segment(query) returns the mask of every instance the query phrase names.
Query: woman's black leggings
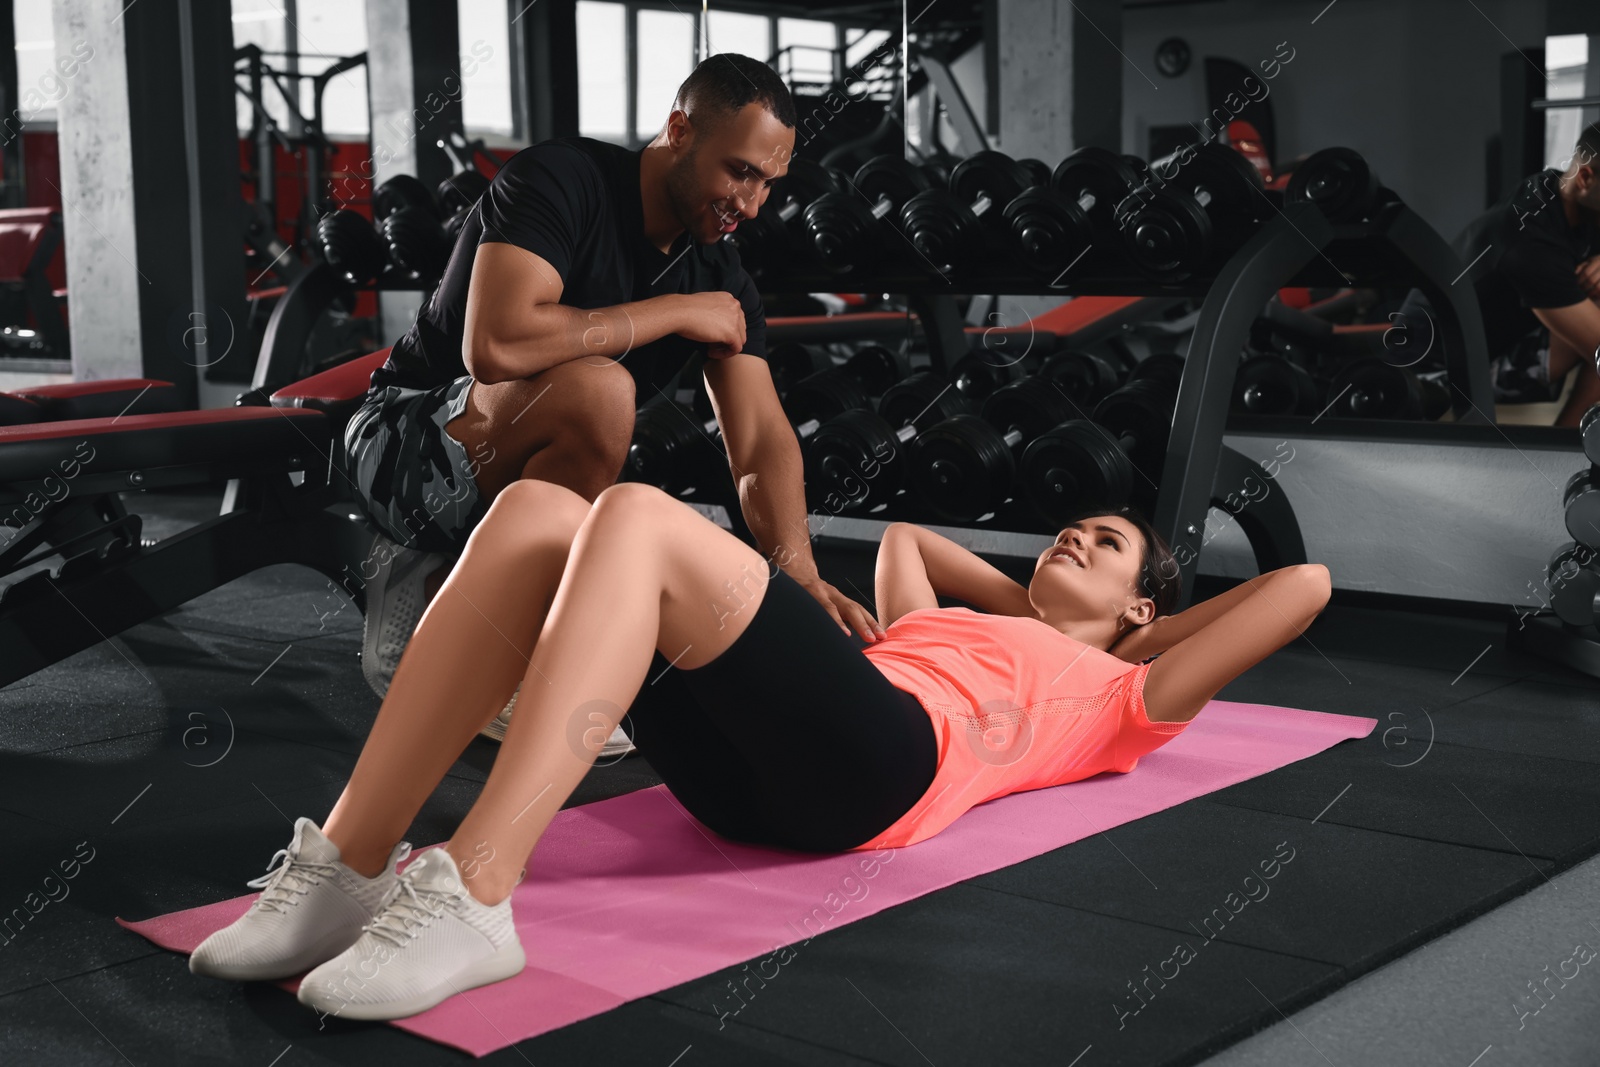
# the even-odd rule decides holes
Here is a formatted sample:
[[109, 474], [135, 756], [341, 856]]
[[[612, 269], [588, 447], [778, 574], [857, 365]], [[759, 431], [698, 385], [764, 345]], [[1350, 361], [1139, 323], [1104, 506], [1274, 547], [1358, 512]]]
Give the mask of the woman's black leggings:
[[697, 819], [721, 835], [739, 841], [807, 851], [841, 851], [863, 844], [889, 827], [927, 793], [937, 769], [937, 739], [931, 721], [914, 696], [890, 683], [862, 652], [863, 639], [843, 633], [821, 604], [791, 577], [778, 570], [744, 632], [717, 659], [697, 669], [678, 670], [658, 651], [640, 692], [627, 714], [625, 730], [675, 796]]

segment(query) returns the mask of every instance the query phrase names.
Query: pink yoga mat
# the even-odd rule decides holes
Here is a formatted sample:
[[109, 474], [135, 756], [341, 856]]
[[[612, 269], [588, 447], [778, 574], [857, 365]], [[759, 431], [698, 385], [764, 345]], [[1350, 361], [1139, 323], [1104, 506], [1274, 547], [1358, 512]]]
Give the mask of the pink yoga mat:
[[[939, 835], [904, 849], [816, 855], [749, 846], [723, 839], [692, 818], [664, 785], [559, 812], [533, 853], [525, 880], [514, 892], [513, 911], [529, 964], [513, 979], [464, 992], [421, 1014], [390, 1025], [479, 1056], [595, 1015], [636, 999], [759, 957], [944, 887], [1009, 865], [1316, 754], [1343, 740], [1368, 736], [1376, 719], [1214, 700], [1186, 730], [1162, 748], [1142, 758], [1134, 771], [1004, 797], [972, 809]], [[137, 922], [115, 921], [165, 948], [186, 953], [244, 912], [258, 894]], [[292, 992], [299, 984], [295, 978], [277, 984]]]

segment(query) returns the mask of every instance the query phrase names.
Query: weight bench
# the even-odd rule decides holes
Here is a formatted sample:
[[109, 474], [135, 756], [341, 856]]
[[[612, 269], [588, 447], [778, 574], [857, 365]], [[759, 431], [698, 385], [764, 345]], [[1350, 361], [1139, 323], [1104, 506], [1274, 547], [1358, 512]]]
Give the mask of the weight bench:
[[[373, 530], [348, 504], [352, 494], [337, 458], [344, 423], [365, 393], [371, 371], [387, 357], [386, 349], [297, 383], [271, 398], [271, 405], [56, 419], [0, 425], [0, 686], [16, 680], [261, 567], [279, 563], [303, 564], [330, 578], [363, 607], [361, 563], [370, 554]], [[228, 483], [221, 514], [173, 536], [149, 543], [141, 537], [141, 519], [122, 498], [126, 492]], [[45, 399], [78, 404], [57, 410], [100, 410], [114, 390], [55, 386]]]
[[37, 386], [0, 393], [0, 426], [27, 424], [47, 421], [110, 418], [119, 418], [126, 415], [176, 412], [182, 408], [177, 389], [170, 382], [141, 378], [137, 379], [116, 379]]

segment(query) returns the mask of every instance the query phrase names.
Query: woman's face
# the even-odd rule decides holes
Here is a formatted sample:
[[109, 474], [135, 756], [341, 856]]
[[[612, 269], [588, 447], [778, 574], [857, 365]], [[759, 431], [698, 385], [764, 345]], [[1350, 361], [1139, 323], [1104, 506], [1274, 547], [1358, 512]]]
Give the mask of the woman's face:
[[1137, 528], [1123, 517], [1108, 515], [1085, 519], [1063, 529], [1053, 545], [1040, 554], [1029, 588], [1030, 603], [1047, 619], [1078, 620], [1102, 615], [1110, 621], [1144, 598], [1138, 586], [1143, 562], [1142, 537]]

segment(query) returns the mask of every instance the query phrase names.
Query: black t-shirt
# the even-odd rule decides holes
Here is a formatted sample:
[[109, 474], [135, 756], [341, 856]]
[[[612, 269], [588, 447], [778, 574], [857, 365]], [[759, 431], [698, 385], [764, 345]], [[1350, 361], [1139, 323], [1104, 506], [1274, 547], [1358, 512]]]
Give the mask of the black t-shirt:
[[[584, 309], [607, 307], [665, 294], [725, 291], [740, 299], [746, 319], [745, 353], [766, 357], [765, 318], [760, 298], [731, 241], [700, 245], [685, 231], [665, 255], [644, 236], [640, 179], [641, 153], [589, 138], [562, 138], [524, 148], [504, 164], [467, 217], [442, 278], [407, 333], [395, 343], [388, 361], [371, 376], [371, 394], [393, 385], [425, 389], [442, 385], [467, 374], [462, 355], [465, 310], [474, 256], [480, 242], [504, 242], [526, 249], [548, 261], [564, 281], [560, 304]], [[706, 346], [674, 333], [618, 356], [634, 377], [639, 404], [645, 403]]]
[[1551, 168], [1529, 176], [1513, 191], [1466, 227], [1452, 244], [1464, 263], [1472, 264], [1468, 273], [1478, 297], [1484, 322], [1489, 355], [1495, 357], [1509, 352], [1521, 338], [1541, 326], [1531, 309], [1564, 308], [1588, 299], [1575, 278], [1576, 265], [1600, 253], [1600, 228], [1587, 213], [1576, 227], [1568, 224], [1558, 190], [1561, 171]]

